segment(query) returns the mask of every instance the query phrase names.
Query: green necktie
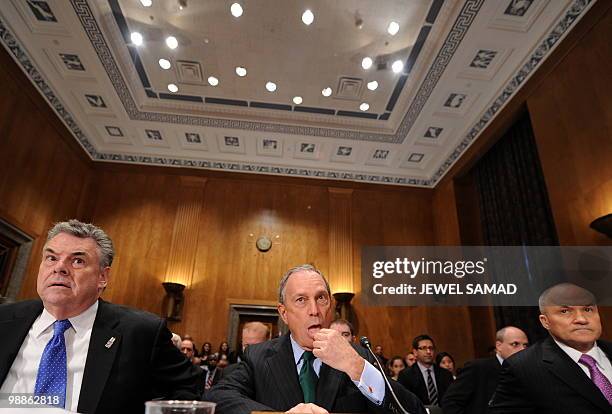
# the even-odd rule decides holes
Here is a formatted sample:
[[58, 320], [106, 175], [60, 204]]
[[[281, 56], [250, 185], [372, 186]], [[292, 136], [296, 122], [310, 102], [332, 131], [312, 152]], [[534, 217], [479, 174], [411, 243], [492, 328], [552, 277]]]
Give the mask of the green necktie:
[[304, 351], [301, 358], [303, 362], [299, 375], [299, 381], [303, 392], [304, 398], [304, 403], [314, 403], [316, 395], [316, 387], [318, 378], [313, 367], [313, 362], [315, 358], [312, 352], [308, 351]]

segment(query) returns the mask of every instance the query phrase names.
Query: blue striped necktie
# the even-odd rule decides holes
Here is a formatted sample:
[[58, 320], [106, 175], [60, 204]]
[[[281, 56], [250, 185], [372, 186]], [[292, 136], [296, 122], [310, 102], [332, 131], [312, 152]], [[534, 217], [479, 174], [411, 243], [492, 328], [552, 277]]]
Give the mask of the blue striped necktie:
[[35, 395], [40, 395], [59, 396], [59, 401], [58, 406], [64, 408], [65, 404], [67, 375], [66, 350], [64, 332], [71, 327], [70, 321], [66, 319], [54, 322], [54, 332], [53, 336], [46, 346], [42, 355], [39, 366], [35, 387]]

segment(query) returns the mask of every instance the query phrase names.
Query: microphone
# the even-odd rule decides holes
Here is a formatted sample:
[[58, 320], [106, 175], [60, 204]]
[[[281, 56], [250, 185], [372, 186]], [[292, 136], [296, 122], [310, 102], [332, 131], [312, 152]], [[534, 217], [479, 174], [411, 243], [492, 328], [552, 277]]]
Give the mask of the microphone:
[[369, 351], [369, 353], [373, 356], [376, 361], [378, 365], [387, 388], [390, 391], [394, 401], [399, 408], [403, 414], [412, 414], [407, 410], [406, 410], [400, 402], [386, 376], [383, 370], [383, 367], [377, 357], [373, 352], [371, 348], [371, 343], [367, 337], [364, 336], [360, 338], [360, 344]]

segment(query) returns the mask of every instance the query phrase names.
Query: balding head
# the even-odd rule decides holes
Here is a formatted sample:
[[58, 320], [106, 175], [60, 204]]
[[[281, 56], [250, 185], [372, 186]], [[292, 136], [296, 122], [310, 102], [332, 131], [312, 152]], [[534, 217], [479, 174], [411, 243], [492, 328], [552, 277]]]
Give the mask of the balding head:
[[266, 341], [269, 337], [269, 327], [261, 322], [253, 321], [255, 322], [249, 322], [244, 325], [242, 332], [242, 345], [243, 351], [248, 345], [252, 345]]
[[528, 346], [528, 339], [526, 334], [520, 329], [513, 326], [506, 326], [497, 331], [496, 336], [496, 352], [501, 358], [506, 359], [518, 352], [524, 349]]
[[545, 290], [539, 297], [539, 309], [541, 314], [546, 314], [547, 307], [556, 306], [573, 306], [596, 305], [596, 298], [591, 292], [581, 287], [571, 283], [562, 283], [553, 286]]

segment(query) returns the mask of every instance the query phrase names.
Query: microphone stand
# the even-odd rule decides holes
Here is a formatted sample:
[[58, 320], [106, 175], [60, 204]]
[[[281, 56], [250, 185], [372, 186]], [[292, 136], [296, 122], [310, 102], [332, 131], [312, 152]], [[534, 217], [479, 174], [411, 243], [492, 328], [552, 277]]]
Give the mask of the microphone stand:
[[400, 410], [402, 414], [412, 414], [407, 410], [406, 410], [400, 402], [386, 376], [383, 370], [383, 367], [377, 357], [372, 351], [370, 342], [368, 338], [364, 336], [360, 340], [360, 344], [367, 349], [374, 358], [378, 365], [387, 388], [390, 392], [395, 403]]

